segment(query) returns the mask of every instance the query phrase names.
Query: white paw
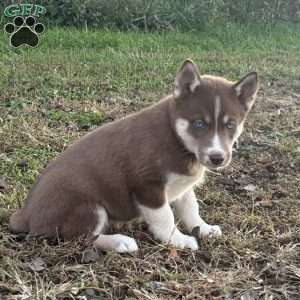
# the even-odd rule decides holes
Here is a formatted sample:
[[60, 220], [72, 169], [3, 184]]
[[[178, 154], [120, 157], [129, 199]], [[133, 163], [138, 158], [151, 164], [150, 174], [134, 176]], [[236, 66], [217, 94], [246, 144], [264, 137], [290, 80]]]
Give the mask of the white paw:
[[183, 249], [184, 248], [188, 248], [192, 250], [197, 250], [198, 248], [198, 244], [195, 238], [191, 236], [182, 234], [182, 233], [178, 231], [179, 232], [175, 232], [170, 241], [170, 244], [174, 245], [175, 247]]
[[120, 234], [115, 234], [111, 235], [99, 235], [97, 239], [94, 242], [95, 247], [105, 251], [115, 251], [121, 253], [129, 252], [133, 252], [138, 250], [138, 247], [135, 240], [134, 239], [124, 235]]
[[120, 235], [119, 236], [117, 241], [116, 239], [116, 245], [114, 250], [119, 253], [134, 252], [138, 250], [138, 247], [136, 242], [135, 239], [126, 236]]
[[200, 236], [221, 236], [222, 234], [221, 228], [217, 225], [202, 224], [200, 227]]

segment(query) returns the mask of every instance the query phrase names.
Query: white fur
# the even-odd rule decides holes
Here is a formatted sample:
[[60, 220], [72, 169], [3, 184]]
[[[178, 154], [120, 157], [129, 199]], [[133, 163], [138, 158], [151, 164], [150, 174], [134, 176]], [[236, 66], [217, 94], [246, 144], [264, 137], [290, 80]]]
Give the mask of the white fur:
[[195, 238], [187, 235], [182, 234], [177, 228], [174, 221], [174, 216], [170, 206], [167, 201], [164, 205], [159, 208], [155, 209], [140, 205], [140, 209], [141, 213], [145, 220], [149, 225], [149, 230], [153, 233], [155, 237], [164, 243], [173, 245], [179, 248], [189, 248], [193, 250], [197, 250], [198, 246], [197, 242]]
[[198, 78], [196, 77], [193, 82], [192, 82], [190, 86], [191, 92], [194, 92], [196, 88], [196, 87], [200, 85], [200, 82]]
[[233, 138], [236, 139], [241, 135], [241, 134], [243, 130], [244, 122], [240, 123], [237, 127], [237, 132], [235, 137]]
[[243, 130], [244, 124], [244, 122], [240, 123], [237, 127], [235, 134], [233, 138], [232, 145], [231, 145], [232, 147], [234, 143], [237, 142], [237, 141]]
[[217, 129], [218, 120], [221, 110], [221, 103], [220, 96], [216, 96], [215, 101], [215, 107], [214, 114], [216, 129]]
[[93, 236], [98, 236], [103, 230], [105, 225], [107, 224], [108, 218], [107, 214], [104, 208], [100, 206], [98, 206], [96, 210], [96, 213], [98, 217], [98, 223], [94, 231], [93, 232]]
[[205, 223], [200, 226], [200, 236], [221, 236], [222, 234], [222, 232], [220, 226], [216, 225], [210, 225], [206, 223]]
[[207, 150], [207, 154], [209, 155], [212, 154], [216, 154], [216, 153], [220, 154], [224, 154], [224, 147], [221, 142], [220, 138], [217, 132], [215, 132], [212, 140], [211, 145]]
[[181, 89], [177, 86], [175, 84], [175, 88], [173, 94], [175, 98], [178, 98], [179, 97], [181, 93]]
[[96, 247], [102, 250], [109, 251], [115, 251], [121, 253], [129, 252], [133, 252], [138, 250], [138, 247], [135, 240], [134, 239], [122, 234], [104, 235], [100, 234], [96, 240], [94, 242], [95, 247]]
[[187, 149], [188, 150], [193, 153], [194, 153], [198, 160], [198, 147], [196, 142], [194, 138], [189, 134], [187, 130], [189, 126], [189, 121], [182, 118], [178, 118], [175, 123], [175, 126], [177, 134], [180, 137], [184, 144]]
[[229, 116], [228, 115], [224, 115], [223, 119], [223, 123], [226, 124], [227, 124], [229, 120]]
[[204, 121], [208, 124], [212, 123], [211, 122], [211, 120], [210, 115], [204, 115]]
[[176, 213], [185, 226], [190, 233], [195, 226], [200, 226], [205, 223], [202, 219], [199, 214], [199, 208], [195, 194], [193, 190], [194, 189], [191, 189], [185, 193], [182, 197], [177, 199], [174, 203], [174, 208], [175, 206]]
[[236, 93], [238, 97], [241, 95], [242, 86], [243, 86], [241, 83], [239, 86], [238, 84], [235, 88]]
[[208, 156], [212, 154], [220, 154], [224, 155], [225, 149], [224, 151], [224, 146], [223, 146], [218, 133], [218, 121], [221, 111], [221, 101], [219, 96], [216, 96], [215, 101], [214, 111], [214, 115], [215, 129], [213, 137], [211, 144], [211, 146], [207, 148], [207, 154]]
[[200, 183], [204, 176], [205, 167], [200, 167], [196, 175], [194, 176], [187, 176], [179, 174], [173, 173], [168, 174], [167, 179], [167, 183], [165, 189], [167, 199], [169, 203], [170, 203], [179, 198], [194, 186]]
[[199, 212], [199, 207], [196, 196], [193, 189], [188, 190], [181, 198], [174, 202], [176, 213], [187, 229], [190, 233], [194, 227], [199, 226], [200, 230], [200, 236], [205, 236], [210, 235], [221, 236], [221, 230], [219, 226], [215, 225], [209, 225], [200, 217]]

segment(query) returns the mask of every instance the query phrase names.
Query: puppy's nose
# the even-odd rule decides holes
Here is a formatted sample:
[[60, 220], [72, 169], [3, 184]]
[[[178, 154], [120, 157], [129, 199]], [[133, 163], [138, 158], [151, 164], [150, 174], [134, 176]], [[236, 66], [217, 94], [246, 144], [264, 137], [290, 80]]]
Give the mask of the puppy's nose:
[[217, 166], [222, 164], [223, 163], [225, 158], [223, 154], [221, 153], [213, 153], [215, 154], [210, 154], [209, 157], [210, 161], [215, 165]]

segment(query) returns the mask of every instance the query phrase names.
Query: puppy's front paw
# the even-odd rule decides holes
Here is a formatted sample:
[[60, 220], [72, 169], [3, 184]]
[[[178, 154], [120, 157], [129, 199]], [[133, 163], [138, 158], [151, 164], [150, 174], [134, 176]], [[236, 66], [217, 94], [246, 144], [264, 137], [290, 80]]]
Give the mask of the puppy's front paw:
[[222, 235], [222, 233], [221, 228], [217, 225], [202, 224], [200, 227], [199, 234], [201, 236], [213, 236], [218, 237]]
[[185, 235], [180, 232], [175, 232], [170, 241], [170, 244], [174, 245], [175, 247], [183, 249], [184, 248], [188, 248], [192, 250], [197, 250], [198, 248], [198, 244], [195, 238], [191, 236]]

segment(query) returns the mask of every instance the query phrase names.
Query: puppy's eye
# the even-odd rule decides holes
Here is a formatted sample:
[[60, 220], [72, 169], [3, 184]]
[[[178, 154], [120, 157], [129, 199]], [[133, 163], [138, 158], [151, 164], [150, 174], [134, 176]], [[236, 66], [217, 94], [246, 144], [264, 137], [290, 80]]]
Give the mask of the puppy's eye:
[[234, 121], [231, 121], [227, 122], [225, 126], [229, 129], [234, 129], [236, 127], [236, 123]]
[[202, 129], [206, 127], [206, 125], [205, 121], [201, 120], [195, 120], [194, 122], [194, 126], [197, 128]]

